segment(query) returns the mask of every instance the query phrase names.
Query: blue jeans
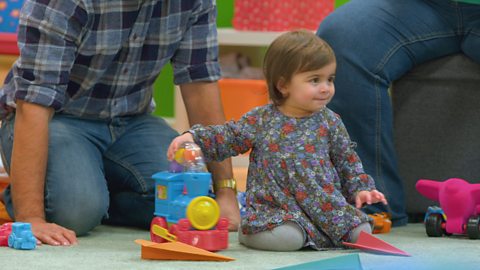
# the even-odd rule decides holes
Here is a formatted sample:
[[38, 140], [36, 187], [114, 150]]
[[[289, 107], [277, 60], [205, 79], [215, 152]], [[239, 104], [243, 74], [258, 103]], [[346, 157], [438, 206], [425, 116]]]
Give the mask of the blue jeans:
[[389, 204], [388, 208], [378, 205], [367, 208], [367, 212], [390, 211], [394, 225], [404, 225], [407, 221], [403, 184], [398, 172], [396, 153], [394, 148], [392, 111], [388, 88], [393, 81], [398, 79], [415, 66], [430, 60], [444, 56], [461, 52], [480, 63], [480, 5], [474, 5], [445, 0], [352, 0], [327, 17], [320, 25], [317, 34], [331, 45], [336, 54], [338, 67], [336, 74], [336, 94], [329, 107], [340, 114], [353, 140], [358, 143], [358, 153], [364, 165], [366, 172], [373, 176], [378, 189], [386, 194]]
[[[85, 234], [103, 221], [108, 224], [132, 226], [148, 228], [154, 214], [154, 183], [151, 177], [154, 173], [168, 169], [166, 151], [172, 139], [178, 135], [164, 120], [147, 114], [129, 117], [120, 117], [107, 121], [81, 119], [61, 114], [55, 114], [49, 125], [49, 138], [48, 161], [45, 186], [45, 214], [48, 222], [53, 222], [73, 230], [79, 235]], [[12, 149], [14, 117], [3, 121], [0, 131], [1, 151], [5, 166], [9, 168]], [[5, 191], [6, 208], [9, 214], [14, 217], [10, 188]]]

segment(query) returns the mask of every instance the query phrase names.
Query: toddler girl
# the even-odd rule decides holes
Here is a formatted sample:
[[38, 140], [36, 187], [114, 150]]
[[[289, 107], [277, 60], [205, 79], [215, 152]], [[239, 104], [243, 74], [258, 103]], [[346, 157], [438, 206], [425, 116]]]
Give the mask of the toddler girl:
[[239, 231], [239, 241], [248, 247], [265, 250], [290, 251], [309, 246], [316, 249], [342, 247], [342, 241], [355, 242], [361, 230], [371, 232], [370, 218], [359, 209], [365, 203], [387, 202], [384, 195], [375, 189], [373, 179], [364, 172], [361, 162], [354, 149], [355, 145], [350, 139], [339, 116], [325, 106], [334, 95], [334, 83], [336, 64], [334, 53], [329, 45], [311, 32], [305, 31], [292, 31], [279, 36], [267, 50], [264, 61], [264, 73], [268, 86], [271, 104], [256, 108], [247, 113], [238, 121], [230, 121], [223, 125], [205, 126], [195, 125], [187, 132], [174, 139], [168, 150], [169, 160], [183, 142], [193, 141], [200, 146], [206, 159], [217, 161], [251, 150], [246, 189], [246, 212]]

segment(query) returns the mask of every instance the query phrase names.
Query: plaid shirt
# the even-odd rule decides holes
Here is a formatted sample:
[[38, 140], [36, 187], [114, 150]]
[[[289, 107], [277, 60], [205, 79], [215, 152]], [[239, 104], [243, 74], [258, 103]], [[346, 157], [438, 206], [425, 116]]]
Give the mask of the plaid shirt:
[[153, 110], [152, 85], [165, 64], [170, 60], [174, 69], [175, 84], [180, 84], [198, 81], [217, 81], [220, 75], [216, 26], [216, 9], [215, 0], [146, 0], [142, 1], [100, 0], [63, 0], [59, 1], [27, 0], [22, 8], [18, 35], [18, 43], [21, 54], [11, 70], [0, 93], [0, 120], [6, 116], [8, 107], [15, 107], [14, 101], [18, 99], [52, 108], [57, 111], [85, 118], [108, 119], [117, 116], [141, 114]]

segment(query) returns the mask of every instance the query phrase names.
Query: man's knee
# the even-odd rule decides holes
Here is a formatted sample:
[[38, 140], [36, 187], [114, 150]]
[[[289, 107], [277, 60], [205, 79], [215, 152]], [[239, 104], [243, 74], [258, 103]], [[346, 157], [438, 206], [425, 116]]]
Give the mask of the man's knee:
[[75, 232], [77, 236], [85, 235], [94, 228], [99, 225], [107, 213], [108, 207], [108, 199], [97, 199], [89, 197], [86, 197], [81, 201], [60, 203], [47, 207], [46, 210], [47, 221], [54, 223], [71, 230]]

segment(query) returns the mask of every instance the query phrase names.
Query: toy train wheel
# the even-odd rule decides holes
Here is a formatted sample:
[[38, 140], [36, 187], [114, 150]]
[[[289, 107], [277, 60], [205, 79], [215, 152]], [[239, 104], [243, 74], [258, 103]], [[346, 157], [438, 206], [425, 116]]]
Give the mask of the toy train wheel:
[[472, 216], [469, 218], [466, 230], [467, 232], [467, 236], [471, 239], [479, 239], [480, 237], [480, 216], [476, 215], [478, 216]]
[[430, 214], [427, 218], [425, 224], [426, 228], [426, 232], [429, 237], [439, 237], [443, 236], [444, 232], [442, 225], [443, 219], [441, 215], [439, 214]]
[[192, 200], [187, 207], [186, 214], [187, 218], [191, 223], [194, 228], [198, 230], [208, 230], [215, 226], [219, 218], [220, 214], [220, 209], [218, 205], [215, 200], [210, 197], [204, 196], [199, 196]]
[[150, 227], [150, 237], [152, 242], [161, 243], [166, 242], [167, 240], [158, 235], [153, 233], [152, 227], [155, 225], [157, 225], [163, 228], [168, 229], [168, 225], [164, 217], [154, 217], [152, 220]]

